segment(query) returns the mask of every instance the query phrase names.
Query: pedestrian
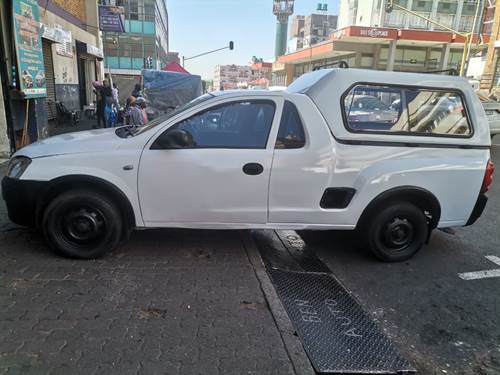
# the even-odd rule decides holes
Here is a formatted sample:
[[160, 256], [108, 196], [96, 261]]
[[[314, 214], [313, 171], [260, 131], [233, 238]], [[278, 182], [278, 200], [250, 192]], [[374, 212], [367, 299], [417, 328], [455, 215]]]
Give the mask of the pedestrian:
[[133, 91], [131, 95], [132, 96], [135, 98], [142, 97], [141, 84], [136, 84]]
[[146, 125], [148, 122], [148, 118], [146, 110], [147, 105], [146, 100], [142, 97], [140, 97], [136, 99], [136, 106], [141, 110], [143, 117], [144, 121], [144, 125]]
[[125, 121], [127, 125], [134, 126], [140, 126], [145, 125], [144, 121], [144, 117], [142, 112], [140, 108], [136, 105], [136, 98], [132, 96], [130, 96], [127, 100], [127, 105], [125, 115]]
[[96, 96], [96, 108], [97, 128], [101, 128], [102, 123], [104, 128], [105, 126], [106, 121], [104, 116], [105, 100], [101, 89], [101, 83], [97, 81], [96, 81], [92, 83], [92, 84], [94, 88], [94, 92]]
[[111, 105], [113, 98], [112, 91], [108, 81], [104, 80], [101, 85], [101, 82], [96, 81], [91, 84], [94, 86], [97, 99], [97, 125], [100, 129], [102, 122], [102, 127], [106, 128], [108, 125], [108, 119], [110, 112]]

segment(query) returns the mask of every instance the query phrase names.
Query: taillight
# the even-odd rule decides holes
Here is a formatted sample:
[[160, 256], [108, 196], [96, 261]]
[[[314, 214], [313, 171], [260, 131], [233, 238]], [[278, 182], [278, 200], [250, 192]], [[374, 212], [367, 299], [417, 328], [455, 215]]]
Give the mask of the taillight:
[[481, 193], [485, 193], [488, 191], [493, 179], [494, 167], [494, 163], [490, 160], [488, 160], [484, 177], [481, 189]]

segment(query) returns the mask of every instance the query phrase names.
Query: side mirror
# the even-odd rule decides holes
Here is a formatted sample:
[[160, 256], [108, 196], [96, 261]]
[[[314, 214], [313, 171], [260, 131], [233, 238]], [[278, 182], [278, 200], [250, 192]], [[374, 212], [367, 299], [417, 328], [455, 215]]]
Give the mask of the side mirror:
[[169, 149], [174, 149], [191, 148], [195, 146], [194, 141], [192, 135], [188, 132], [184, 130], [178, 129], [174, 129], [172, 130], [168, 130], [159, 136], [150, 148], [154, 150]]

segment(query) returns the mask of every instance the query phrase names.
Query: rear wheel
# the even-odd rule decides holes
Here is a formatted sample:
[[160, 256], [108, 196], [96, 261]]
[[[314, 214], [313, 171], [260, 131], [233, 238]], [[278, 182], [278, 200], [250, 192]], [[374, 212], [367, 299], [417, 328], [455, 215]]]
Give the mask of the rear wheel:
[[424, 244], [428, 236], [429, 226], [425, 215], [420, 208], [410, 203], [404, 202], [394, 202], [379, 210], [372, 216], [368, 220], [364, 227], [363, 234], [367, 239], [367, 243], [372, 253], [381, 260], [388, 262], [404, 261], [412, 257], [415, 253], [419, 251]]
[[56, 252], [62, 255], [75, 258], [86, 259], [96, 258], [113, 249], [120, 241], [122, 229], [122, 218], [119, 210], [114, 202], [105, 195], [91, 190], [73, 190], [62, 194], [51, 201], [44, 212], [42, 220], [43, 233], [47, 241]]

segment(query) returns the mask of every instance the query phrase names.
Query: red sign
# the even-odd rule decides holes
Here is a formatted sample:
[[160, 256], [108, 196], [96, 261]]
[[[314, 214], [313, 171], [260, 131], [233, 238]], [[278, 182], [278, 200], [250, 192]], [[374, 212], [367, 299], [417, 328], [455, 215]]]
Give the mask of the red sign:
[[333, 36], [334, 39], [341, 39], [344, 37], [360, 37], [382, 39], [398, 39], [398, 30], [394, 29], [371, 27], [351, 26], [337, 31]]

